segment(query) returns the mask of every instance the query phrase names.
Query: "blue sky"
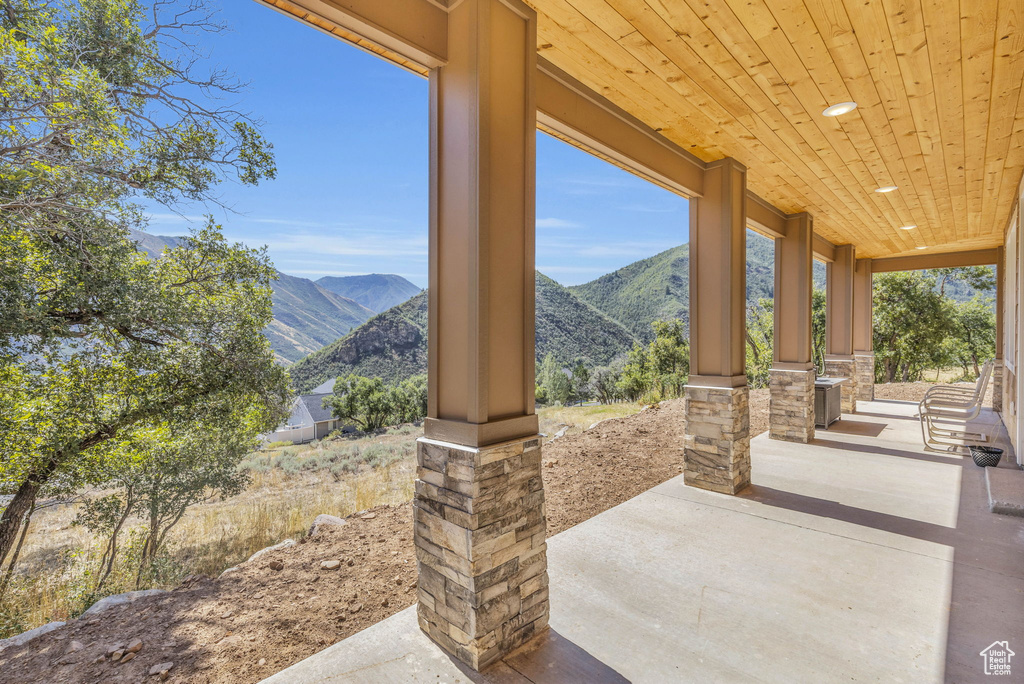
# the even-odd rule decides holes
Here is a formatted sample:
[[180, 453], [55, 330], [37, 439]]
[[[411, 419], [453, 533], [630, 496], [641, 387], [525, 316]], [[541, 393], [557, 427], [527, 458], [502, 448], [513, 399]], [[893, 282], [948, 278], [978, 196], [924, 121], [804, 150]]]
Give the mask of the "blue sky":
[[[425, 80], [250, 0], [222, 0], [220, 21], [233, 29], [227, 34], [198, 37], [211, 65], [225, 68], [250, 85], [237, 104], [263, 120], [265, 136], [275, 145], [278, 178], [251, 189], [229, 181], [220, 186], [221, 200], [234, 210], [199, 206], [179, 207], [177, 213], [153, 206], [148, 232], [166, 235], [183, 234], [203, 213], [213, 213], [228, 237], [254, 246], [266, 244], [279, 271], [308, 278], [376, 272], [399, 273], [421, 287], [427, 281], [428, 88]], [[687, 201], [545, 135], [537, 133], [537, 265], [540, 270], [563, 284], [581, 283], [687, 241]]]

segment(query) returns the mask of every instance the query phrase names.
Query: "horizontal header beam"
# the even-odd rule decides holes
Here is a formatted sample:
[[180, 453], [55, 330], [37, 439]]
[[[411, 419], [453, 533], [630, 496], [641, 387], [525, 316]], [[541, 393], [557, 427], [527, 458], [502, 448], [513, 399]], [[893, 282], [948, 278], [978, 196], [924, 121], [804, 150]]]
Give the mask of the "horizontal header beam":
[[994, 265], [998, 263], [998, 248], [990, 249], [897, 257], [877, 258], [872, 260], [872, 273], [921, 270], [937, 268], [965, 267], [969, 266]]
[[683, 150], [543, 58], [538, 58], [538, 76], [536, 82], [536, 98], [539, 126], [544, 130], [640, 176], [688, 197], [702, 196], [705, 163]]

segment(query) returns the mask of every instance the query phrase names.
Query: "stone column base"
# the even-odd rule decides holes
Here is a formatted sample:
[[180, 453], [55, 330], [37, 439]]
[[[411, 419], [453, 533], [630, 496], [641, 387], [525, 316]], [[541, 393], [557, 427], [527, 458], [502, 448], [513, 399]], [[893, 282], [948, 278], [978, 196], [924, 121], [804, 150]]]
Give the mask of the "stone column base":
[[991, 381], [992, 387], [992, 407], [994, 411], [1002, 413], [1003, 409], [1003, 403], [1004, 361], [1001, 359], [995, 359], [992, 370], [993, 374]]
[[477, 671], [522, 645], [548, 625], [549, 609], [546, 558], [546, 526], [539, 437], [532, 438], [476, 448], [419, 438], [417, 451], [418, 469], [414, 500], [415, 540], [418, 571], [418, 619], [421, 629], [444, 650]]
[[856, 413], [857, 389], [856, 365], [854, 357], [825, 357], [825, 375], [831, 377], [845, 377], [849, 380], [841, 386], [841, 412], [848, 414]]
[[749, 391], [747, 387], [727, 388], [688, 385], [686, 389], [685, 410], [686, 417], [684, 482], [688, 485], [728, 494], [735, 494], [750, 484], [749, 419]]
[[815, 432], [814, 393], [815, 370], [786, 370], [773, 368], [769, 370], [770, 380], [770, 438], [778, 440], [807, 443], [813, 440]]
[[854, 352], [856, 382], [857, 400], [866, 401], [874, 401], [875, 366], [875, 358], [873, 352]]

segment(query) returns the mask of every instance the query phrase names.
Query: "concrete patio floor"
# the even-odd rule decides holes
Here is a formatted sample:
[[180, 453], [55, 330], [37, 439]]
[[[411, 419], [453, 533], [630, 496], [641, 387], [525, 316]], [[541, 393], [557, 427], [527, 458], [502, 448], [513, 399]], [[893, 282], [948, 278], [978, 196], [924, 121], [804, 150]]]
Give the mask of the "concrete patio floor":
[[[998, 639], [1022, 655], [1005, 681], [1024, 682], [1024, 519], [990, 513], [983, 470], [962, 456], [924, 452], [913, 403], [860, 401], [860, 414], [846, 417], [807, 446], [771, 441], [765, 433], [751, 441], [753, 485], [736, 498], [687, 487], [678, 476], [549, 540], [551, 631], [481, 674], [470, 671], [443, 654], [417, 627], [413, 606], [265, 680], [273, 684], [317, 682], [785, 682], [971, 682], [987, 680], [980, 651]], [[998, 416], [986, 411], [979, 422], [998, 425]], [[1000, 425], [998, 444], [1014, 459]]]

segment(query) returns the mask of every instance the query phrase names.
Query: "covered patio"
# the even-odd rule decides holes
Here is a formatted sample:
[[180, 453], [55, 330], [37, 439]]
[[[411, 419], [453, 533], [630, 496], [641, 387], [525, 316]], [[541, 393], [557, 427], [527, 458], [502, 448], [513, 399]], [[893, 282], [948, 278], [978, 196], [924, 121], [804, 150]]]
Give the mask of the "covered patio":
[[[414, 500], [419, 605], [279, 676], [278, 681], [348, 679], [424, 679], [480, 671], [537, 678], [558, 668], [591, 667], [584, 678], [844, 680], [850, 675], [890, 681], [962, 680], [986, 642], [1021, 637], [1021, 522], [995, 517], [983, 504], [979, 476], [956, 455], [925, 454], [911, 407], [873, 404], [872, 275], [884, 271], [996, 264], [999, 277], [992, 422], [1005, 425], [1009, 444], [1018, 445], [1021, 347], [1019, 204], [1024, 157], [1024, 39], [1017, 0], [974, 3], [786, 0], [402, 0], [265, 0], [270, 6], [430, 80], [429, 400]], [[535, 390], [535, 136], [538, 128], [688, 199], [690, 377], [686, 388], [684, 475], [547, 542]], [[748, 227], [775, 240], [774, 335], [769, 435], [751, 443], [745, 353], [745, 234]], [[843, 428], [816, 434], [812, 353], [812, 263], [828, 262], [825, 374], [842, 379]], [[534, 655], [509, 655], [528, 644]]]
[[[480, 674], [444, 654], [419, 630], [412, 607], [266, 680], [272, 684], [319, 682], [525, 682], [806, 681], [978, 681], [984, 677], [981, 651], [994, 641], [1024, 636], [1024, 564], [1020, 563], [1024, 518], [990, 514], [984, 472], [967, 458], [923, 451], [913, 403], [861, 402], [859, 415], [845, 418], [807, 444], [784, 444], [763, 434], [751, 441], [752, 485], [735, 497], [687, 486], [682, 475], [550, 539], [548, 549], [552, 629]], [[974, 425], [999, 430], [999, 417], [987, 410]], [[1009, 448], [1004, 430], [996, 443]]]

